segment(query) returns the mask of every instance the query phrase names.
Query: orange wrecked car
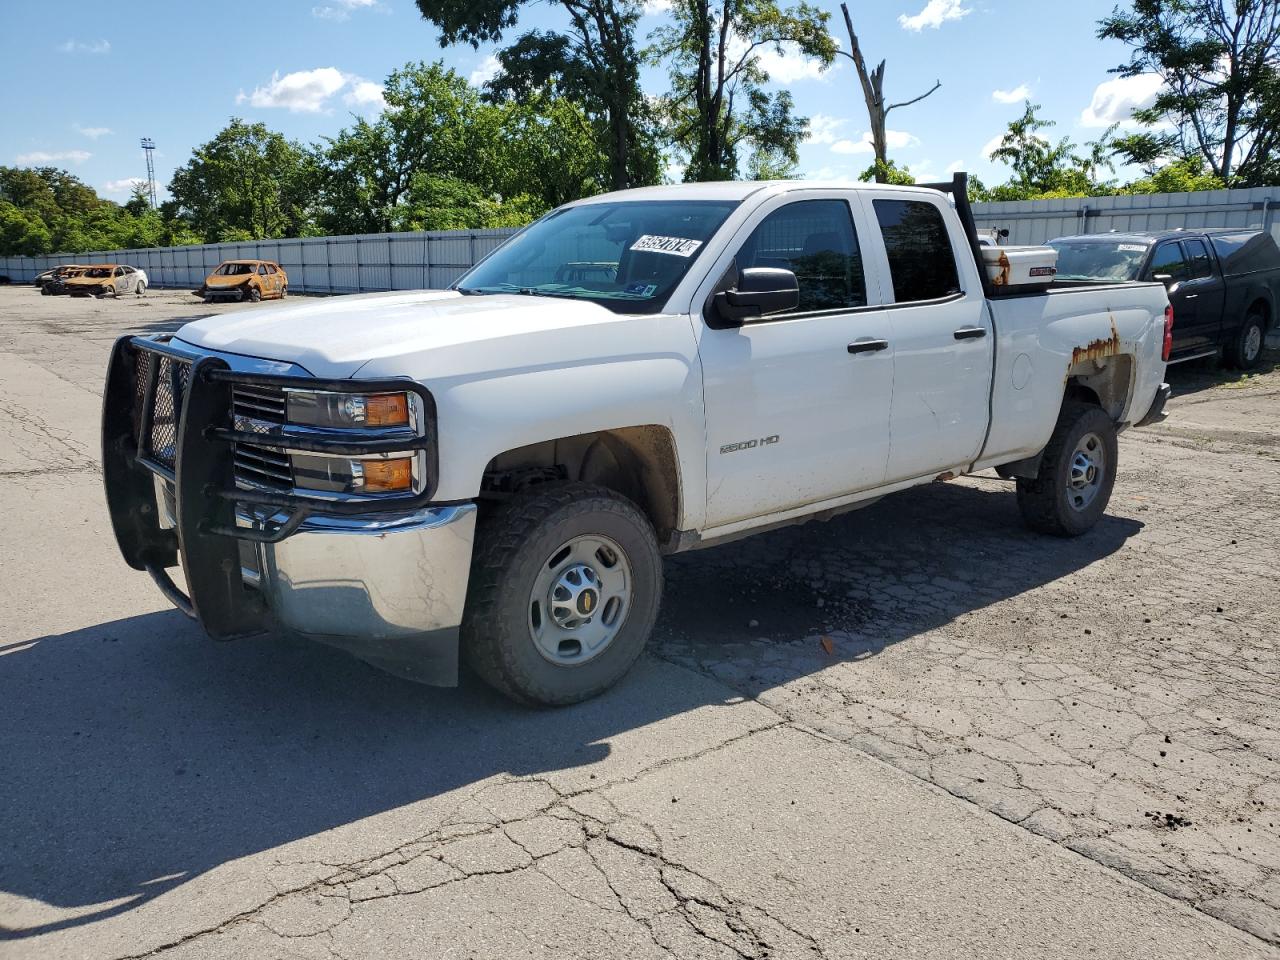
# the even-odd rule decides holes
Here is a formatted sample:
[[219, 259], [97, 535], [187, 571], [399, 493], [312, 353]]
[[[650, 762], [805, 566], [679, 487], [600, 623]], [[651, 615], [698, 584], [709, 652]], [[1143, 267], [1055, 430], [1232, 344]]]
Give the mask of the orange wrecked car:
[[224, 262], [208, 276], [200, 287], [191, 292], [206, 302], [211, 302], [217, 299], [230, 299], [240, 301], [255, 301], [287, 297], [288, 280], [286, 272], [276, 262], [264, 260], [231, 260]]

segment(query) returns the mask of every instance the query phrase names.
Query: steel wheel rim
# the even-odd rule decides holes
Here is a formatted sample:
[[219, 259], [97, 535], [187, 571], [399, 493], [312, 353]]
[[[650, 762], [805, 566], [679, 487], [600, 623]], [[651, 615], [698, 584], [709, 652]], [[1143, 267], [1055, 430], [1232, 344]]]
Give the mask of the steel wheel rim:
[[1075, 511], [1085, 511], [1097, 496], [1106, 478], [1106, 450], [1101, 438], [1096, 433], [1086, 433], [1080, 440], [1071, 456], [1067, 481], [1067, 501]]
[[539, 654], [548, 661], [559, 666], [578, 666], [597, 658], [610, 646], [624, 625], [633, 601], [634, 579], [627, 555], [615, 541], [602, 535], [584, 534], [567, 541], [550, 555], [540, 568], [530, 592], [528, 615], [530, 636]]
[[1250, 362], [1261, 352], [1263, 336], [1260, 327], [1255, 323], [1250, 326], [1246, 335], [1245, 346], [1245, 356]]

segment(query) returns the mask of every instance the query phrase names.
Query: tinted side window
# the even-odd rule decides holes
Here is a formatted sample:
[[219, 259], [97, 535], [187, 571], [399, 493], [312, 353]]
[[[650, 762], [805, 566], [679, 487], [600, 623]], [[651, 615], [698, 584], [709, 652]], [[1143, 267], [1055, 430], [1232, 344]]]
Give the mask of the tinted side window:
[[886, 247], [896, 303], [902, 303], [937, 299], [960, 292], [956, 261], [941, 211], [931, 203], [921, 201], [887, 200], [876, 199], [874, 206]]
[[1180, 243], [1175, 241], [1160, 244], [1157, 248], [1148, 273], [1153, 278], [1158, 275], [1167, 275], [1175, 281], [1181, 281], [1189, 278], [1189, 267], [1185, 260]]
[[798, 313], [865, 306], [867, 302], [862, 259], [848, 203], [838, 200], [809, 200], [796, 202], [776, 210], [761, 222], [739, 252], [736, 263], [740, 270], [752, 267], [771, 267], [789, 269], [796, 275], [799, 287]]
[[1184, 242], [1191, 279], [1206, 278], [1212, 276], [1212, 269], [1208, 250], [1204, 242], [1198, 239], [1190, 239]]
[[1244, 232], [1232, 234], [1214, 235], [1212, 241], [1221, 263], [1224, 274], [1239, 274], [1280, 267], [1280, 250], [1271, 234], [1258, 232]]

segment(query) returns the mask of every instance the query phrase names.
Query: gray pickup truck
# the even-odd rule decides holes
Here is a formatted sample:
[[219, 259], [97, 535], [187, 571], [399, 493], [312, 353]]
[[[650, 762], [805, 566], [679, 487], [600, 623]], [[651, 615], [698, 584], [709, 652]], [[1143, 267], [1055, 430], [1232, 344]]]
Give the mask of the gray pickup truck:
[[1059, 252], [1057, 280], [1125, 281], [1130, 280], [1161, 281], [1166, 285], [1175, 318], [1171, 363], [1220, 354], [1229, 366], [1248, 370], [1260, 362], [1267, 333], [1275, 327], [1280, 299], [1280, 249], [1270, 233], [1254, 229], [1211, 229], [1072, 236], [1049, 241]]

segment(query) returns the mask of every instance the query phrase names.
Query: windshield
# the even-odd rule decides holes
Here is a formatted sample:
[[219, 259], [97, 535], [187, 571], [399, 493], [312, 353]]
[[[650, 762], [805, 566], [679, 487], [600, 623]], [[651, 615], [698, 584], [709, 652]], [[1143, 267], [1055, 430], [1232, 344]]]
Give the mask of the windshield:
[[737, 201], [620, 201], [585, 205], [555, 211], [515, 237], [459, 280], [454, 289], [469, 295], [512, 293], [592, 300], [620, 313], [656, 313], [688, 270], [700, 249], [737, 205]]
[[254, 268], [252, 264], [236, 263], [224, 263], [215, 271], [215, 275], [229, 276], [249, 274], [254, 272]]
[[1056, 280], [1082, 280], [1127, 281], [1136, 280], [1150, 248], [1150, 244], [1145, 242], [1100, 240], [1074, 241], [1055, 240], [1048, 244], [1058, 251]]

